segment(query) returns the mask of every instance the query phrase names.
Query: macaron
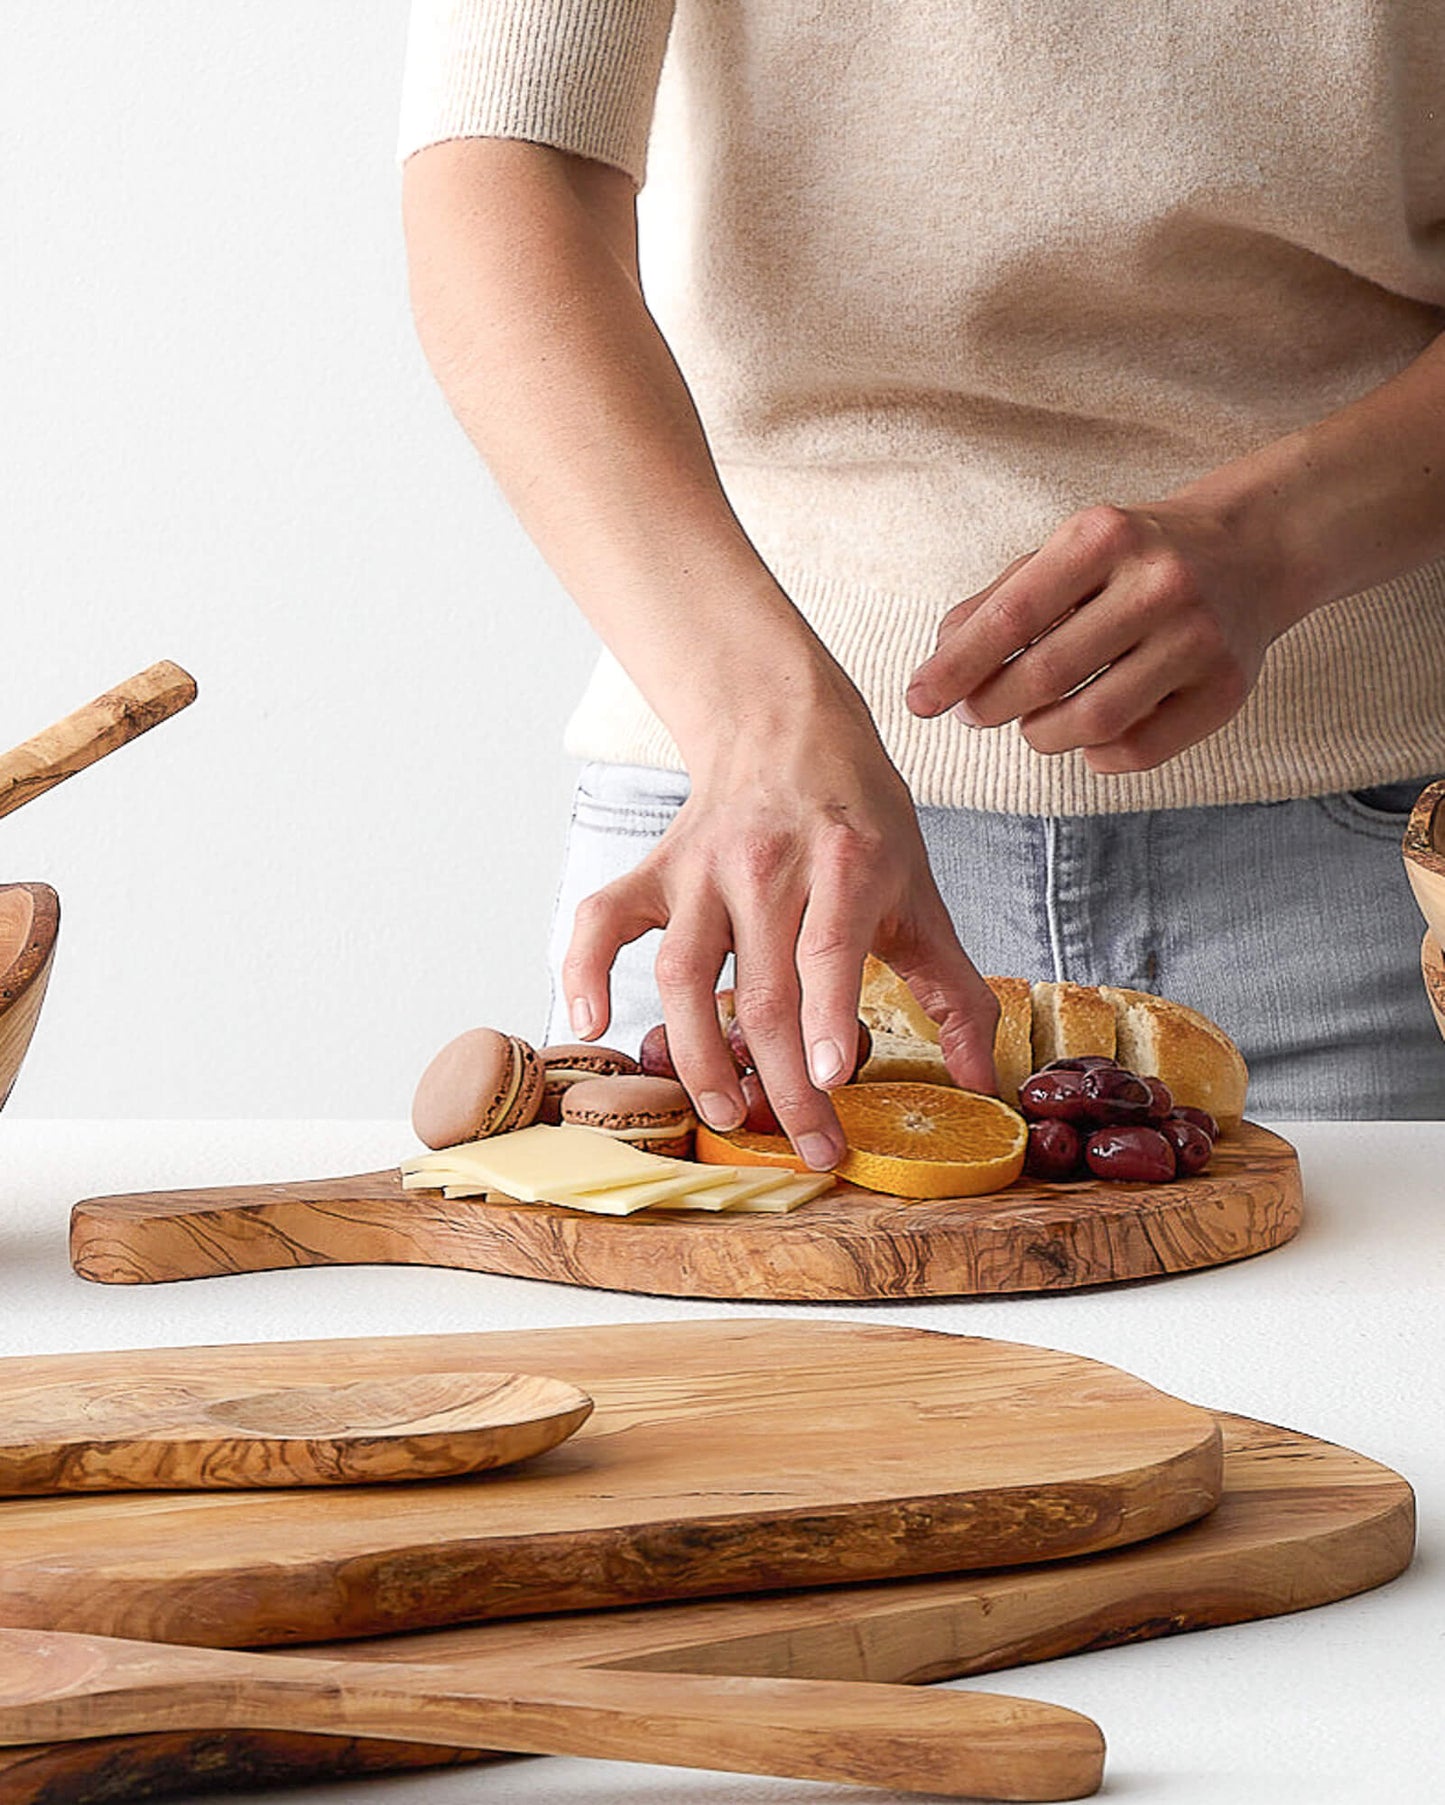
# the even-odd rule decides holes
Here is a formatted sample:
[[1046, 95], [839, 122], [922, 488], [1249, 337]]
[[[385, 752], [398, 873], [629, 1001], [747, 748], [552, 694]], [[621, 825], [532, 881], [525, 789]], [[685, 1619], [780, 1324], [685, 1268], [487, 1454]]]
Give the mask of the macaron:
[[538, 1055], [543, 1066], [544, 1088], [538, 1120], [554, 1125], [561, 1121], [561, 1104], [564, 1094], [573, 1084], [595, 1077], [608, 1077], [639, 1074], [641, 1069], [637, 1061], [624, 1053], [608, 1047], [589, 1043], [565, 1043], [541, 1048]]
[[562, 1098], [562, 1121], [598, 1129], [647, 1151], [665, 1157], [690, 1158], [697, 1121], [687, 1091], [676, 1080], [646, 1075], [626, 1075], [585, 1079], [570, 1086]]
[[417, 1136], [428, 1146], [437, 1150], [527, 1126], [536, 1118], [543, 1093], [543, 1067], [536, 1051], [525, 1041], [488, 1027], [467, 1031], [443, 1047], [423, 1073], [414, 1096], [412, 1122]]

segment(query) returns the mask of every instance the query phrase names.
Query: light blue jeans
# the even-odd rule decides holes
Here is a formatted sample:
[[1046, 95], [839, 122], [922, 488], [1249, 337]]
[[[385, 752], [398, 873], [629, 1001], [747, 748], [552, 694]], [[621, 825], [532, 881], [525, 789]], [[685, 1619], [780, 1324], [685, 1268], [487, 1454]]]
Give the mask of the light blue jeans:
[[[1283, 802], [1105, 816], [1041, 818], [929, 807], [918, 814], [936, 881], [966, 950], [983, 973], [1119, 984], [1164, 994], [1203, 1010], [1235, 1036], [1251, 1069], [1248, 1113], [1263, 1119], [1445, 1118], [1445, 1049], [1428, 1008], [1418, 963], [1423, 926], [1404, 875], [1400, 842], [1410, 807], [1429, 776], [1377, 789]], [[688, 794], [685, 775], [595, 762], [581, 771], [553, 921], [549, 961], [554, 985], [547, 1040], [571, 1039], [557, 978], [578, 901], [635, 866], [659, 839]], [[657, 933], [622, 950], [614, 969], [609, 1044], [631, 1051], [662, 1012], [652, 974]]]

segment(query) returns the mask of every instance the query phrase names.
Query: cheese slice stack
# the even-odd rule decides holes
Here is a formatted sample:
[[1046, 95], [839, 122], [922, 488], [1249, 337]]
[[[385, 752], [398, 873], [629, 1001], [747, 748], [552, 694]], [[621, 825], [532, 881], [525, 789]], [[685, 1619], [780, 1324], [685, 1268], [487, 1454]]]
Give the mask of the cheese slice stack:
[[406, 1189], [441, 1189], [448, 1199], [494, 1195], [518, 1202], [559, 1205], [592, 1213], [622, 1216], [653, 1208], [749, 1213], [787, 1213], [834, 1185], [832, 1174], [697, 1164], [647, 1153], [600, 1130], [569, 1124], [537, 1125], [412, 1157], [401, 1164]]

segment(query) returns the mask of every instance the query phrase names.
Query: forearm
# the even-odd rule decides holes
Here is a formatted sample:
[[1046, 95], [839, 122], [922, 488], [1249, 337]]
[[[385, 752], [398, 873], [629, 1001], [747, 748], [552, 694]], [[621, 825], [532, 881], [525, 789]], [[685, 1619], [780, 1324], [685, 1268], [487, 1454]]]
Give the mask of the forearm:
[[1276, 569], [1284, 626], [1327, 603], [1394, 578], [1445, 555], [1445, 340], [1442, 336], [1398, 376], [1328, 417], [1215, 470], [1172, 498], [1200, 502], [1217, 509], [1223, 521], [1265, 548], [1266, 567]]
[[727, 503], [686, 384], [644, 303], [637, 276], [631, 183], [618, 171], [539, 146], [497, 140], [471, 140], [434, 146], [408, 161], [404, 189], [413, 302], [420, 338], [448, 400], [534, 542], [673, 735], [691, 768], [725, 728], [766, 730], [771, 716], [804, 695], [861, 710], [856, 694], [763, 564]]

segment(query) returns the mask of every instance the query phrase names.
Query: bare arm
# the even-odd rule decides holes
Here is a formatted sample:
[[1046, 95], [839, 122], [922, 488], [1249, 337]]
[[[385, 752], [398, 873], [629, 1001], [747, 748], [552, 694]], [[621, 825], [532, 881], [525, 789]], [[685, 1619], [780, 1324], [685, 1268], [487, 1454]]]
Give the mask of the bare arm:
[[842, 1145], [826, 1090], [851, 1071], [862, 958], [873, 949], [898, 966], [940, 1028], [951, 1071], [961, 1082], [991, 1088], [993, 999], [962, 952], [931, 879], [908, 792], [887, 758], [862, 700], [760, 560], [727, 503], [686, 385], [647, 309], [638, 284], [633, 187], [625, 173], [539, 145], [479, 138], [433, 146], [407, 162], [404, 196], [414, 309], [422, 342], [454, 410], [534, 541], [676, 740], [692, 780], [692, 795], [661, 845], [634, 873], [583, 903], [563, 975], [576, 1033], [593, 1038], [607, 1027], [607, 975], [619, 946], [655, 925], [666, 929], [656, 967], [674, 1061], [707, 1120], [725, 1128], [742, 1119], [742, 1092], [717, 1027], [711, 994], [724, 956], [737, 953], [738, 1013], [778, 1117], [813, 1165], [835, 1164]]

